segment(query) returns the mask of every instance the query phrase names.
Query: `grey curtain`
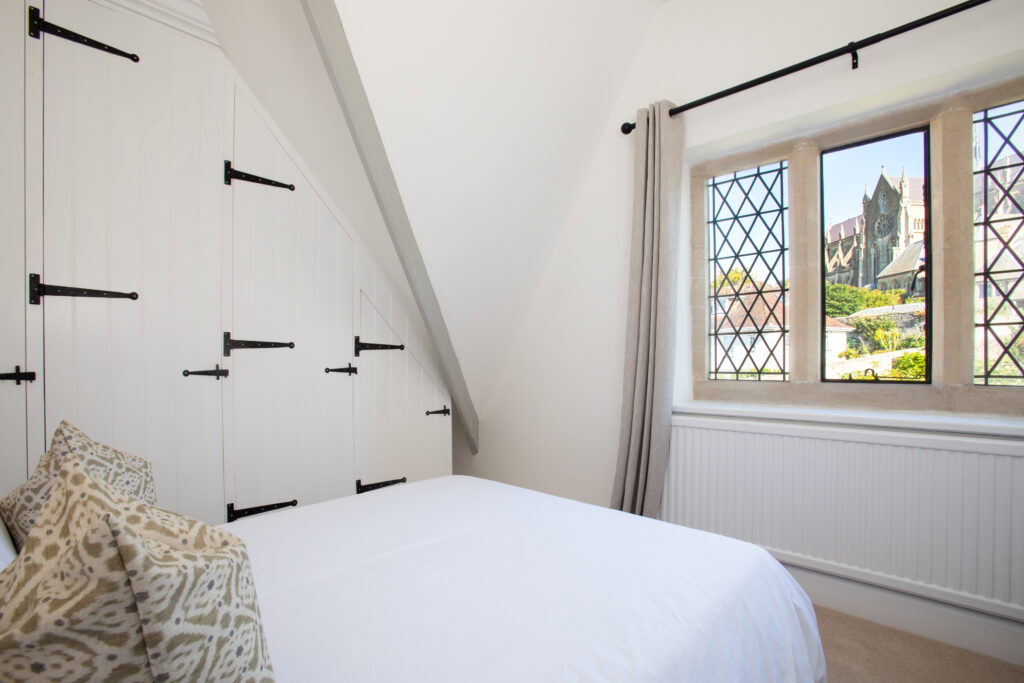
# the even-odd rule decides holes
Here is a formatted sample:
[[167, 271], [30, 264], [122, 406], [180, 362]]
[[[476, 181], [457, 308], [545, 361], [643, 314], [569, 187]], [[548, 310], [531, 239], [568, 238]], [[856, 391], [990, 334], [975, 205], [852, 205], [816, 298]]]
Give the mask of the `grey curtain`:
[[634, 201], [620, 444], [611, 507], [650, 517], [659, 516], [669, 449], [675, 342], [677, 238], [679, 228], [682, 180], [682, 117], [669, 117], [670, 102], [660, 102], [638, 111], [634, 134], [635, 154]]

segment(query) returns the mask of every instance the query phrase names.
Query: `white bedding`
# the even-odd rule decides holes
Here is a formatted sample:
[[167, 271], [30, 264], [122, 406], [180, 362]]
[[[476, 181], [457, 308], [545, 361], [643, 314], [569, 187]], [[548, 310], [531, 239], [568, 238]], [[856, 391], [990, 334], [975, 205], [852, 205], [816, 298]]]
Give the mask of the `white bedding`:
[[785, 569], [760, 548], [728, 538], [484, 480], [455, 476], [386, 488], [364, 494], [239, 520], [225, 527], [248, 545], [272, 661], [278, 681], [540, 682], [545, 681], [821, 681], [826, 677], [824, 660], [811, 602]]

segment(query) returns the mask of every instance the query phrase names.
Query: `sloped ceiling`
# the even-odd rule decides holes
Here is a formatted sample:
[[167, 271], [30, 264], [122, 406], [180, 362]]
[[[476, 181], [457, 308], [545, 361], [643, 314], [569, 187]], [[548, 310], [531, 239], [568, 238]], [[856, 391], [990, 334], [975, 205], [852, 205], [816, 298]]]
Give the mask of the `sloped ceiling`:
[[659, 0], [520, 0], [504, 3], [444, 0], [426, 3], [409, 0], [335, 0], [419, 247], [477, 410], [486, 420], [487, 404], [541, 274], [591, 160], [610, 111]]

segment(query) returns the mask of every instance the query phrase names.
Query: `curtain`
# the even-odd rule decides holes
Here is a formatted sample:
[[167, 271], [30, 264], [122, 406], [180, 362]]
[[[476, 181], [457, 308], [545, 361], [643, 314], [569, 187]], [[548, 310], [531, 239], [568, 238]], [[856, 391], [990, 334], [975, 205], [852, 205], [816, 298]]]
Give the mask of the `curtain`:
[[672, 104], [661, 101], [637, 112], [635, 139], [635, 174], [622, 413], [619, 450], [611, 507], [650, 517], [659, 516], [668, 458], [671, 422], [676, 308], [676, 271], [681, 203], [683, 129], [681, 116], [674, 119], [667, 114]]

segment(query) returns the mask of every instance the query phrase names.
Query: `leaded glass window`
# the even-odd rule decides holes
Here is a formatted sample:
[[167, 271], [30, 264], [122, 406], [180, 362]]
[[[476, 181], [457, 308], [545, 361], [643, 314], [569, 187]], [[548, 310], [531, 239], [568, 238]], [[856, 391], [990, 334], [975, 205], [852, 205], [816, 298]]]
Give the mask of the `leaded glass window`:
[[789, 380], [788, 343], [788, 242], [787, 161], [782, 161], [713, 178], [708, 181], [707, 198], [709, 245], [708, 275], [709, 289], [708, 323], [709, 335], [709, 379], [754, 380]]
[[974, 155], [975, 369], [975, 384], [1024, 386], [1024, 207], [1024, 153], [1024, 101], [977, 112], [974, 117]]

